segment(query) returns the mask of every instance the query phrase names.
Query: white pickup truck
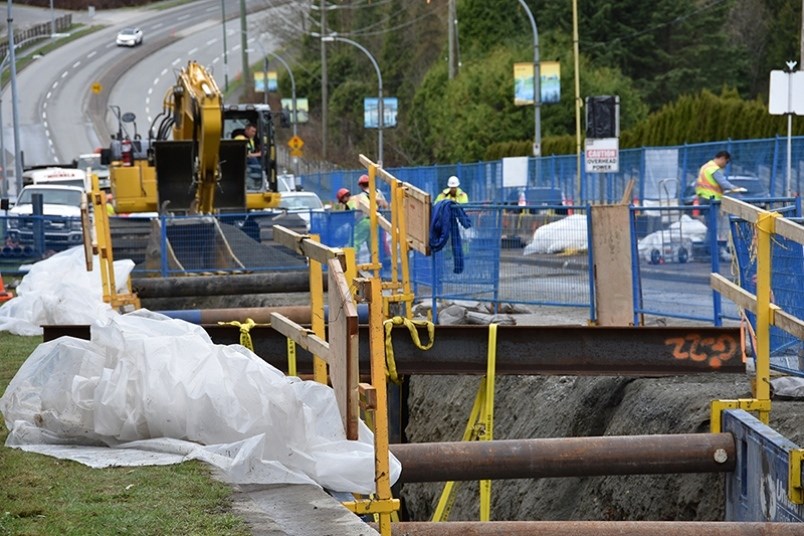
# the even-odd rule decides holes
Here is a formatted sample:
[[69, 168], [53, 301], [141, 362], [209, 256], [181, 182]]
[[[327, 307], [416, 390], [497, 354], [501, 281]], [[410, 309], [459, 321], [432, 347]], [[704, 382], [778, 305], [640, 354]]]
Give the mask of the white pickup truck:
[[[65, 249], [82, 243], [81, 203], [85, 196], [83, 188], [75, 186], [46, 184], [36, 184], [23, 187], [17, 199], [15, 206], [10, 209], [6, 220], [8, 224], [7, 237], [14, 242], [21, 244], [33, 244], [38, 225], [42, 226], [44, 237], [44, 247], [48, 249]], [[41, 194], [43, 202], [42, 218], [33, 216], [33, 203], [35, 194]]]

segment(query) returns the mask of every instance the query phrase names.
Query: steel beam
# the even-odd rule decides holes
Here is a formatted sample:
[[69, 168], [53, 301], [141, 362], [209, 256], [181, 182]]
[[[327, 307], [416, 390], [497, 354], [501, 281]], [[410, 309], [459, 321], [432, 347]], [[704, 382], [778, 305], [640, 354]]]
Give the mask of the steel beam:
[[[676, 375], [711, 372], [744, 373], [740, 351], [739, 328], [695, 327], [642, 327], [638, 328], [541, 326], [499, 326], [497, 338], [497, 374], [524, 374], [618, 375], [639, 376]], [[399, 374], [486, 374], [488, 328], [483, 326], [437, 326], [434, 346], [428, 351], [422, 351], [413, 344], [406, 327], [393, 328], [392, 339], [395, 361]], [[265, 360], [280, 369], [286, 370], [286, 339], [269, 327], [257, 327], [252, 330], [255, 352]], [[239, 329], [230, 327], [204, 326], [214, 341], [223, 344], [238, 343]], [[369, 371], [368, 326], [360, 326], [360, 370]], [[312, 359], [309, 353], [298, 351], [298, 373], [312, 374]], [[427, 332], [422, 330], [419, 334], [423, 341], [427, 341]]]
[[736, 463], [734, 438], [730, 433], [715, 434], [688, 434], [550, 438], [469, 442], [451, 442], [391, 445], [391, 450], [403, 466], [400, 482], [430, 482], [613, 475], [727, 472], [733, 471]]
[[[638, 328], [527, 326], [499, 326], [497, 338], [497, 374], [546, 375], [616, 375], [639, 376], [678, 375], [711, 372], [739, 373], [745, 370], [740, 359], [739, 328], [694, 327], [642, 327]], [[422, 351], [413, 344], [406, 327], [396, 327], [391, 334], [397, 371], [402, 375], [423, 374], [460, 374], [481, 375], [486, 373], [488, 328], [481, 326], [438, 326], [435, 333], [435, 343], [429, 351]], [[267, 362], [283, 371], [287, 371], [286, 338], [269, 326], [255, 326], [251, 331], [255, 352]], [[239, 328], [230, 326], [203, 325], [215, 343], [239, 344]], [[361, 371], [369, 372], [368, 326], [360, 325], [359, 359]], [[297, 370], [299, 374], [312, 374], [312, 355], [304, 349], [297, 347]], [[70, 326], [45, 326], [46, 332], [49, 328], [63, 330]], [[421, 332], [422, 341], [427, 341], [427, 332]]]
[[804, 530], [800, 523], [714, 522], [597, 521], [509, 521], [505, 522], [445, 522], [441, 523], [429, 522], [401, 522], [392, 524], [392, 536], [490, 536], [495, 535], [518, 536], [658, 536], [800, 536]]

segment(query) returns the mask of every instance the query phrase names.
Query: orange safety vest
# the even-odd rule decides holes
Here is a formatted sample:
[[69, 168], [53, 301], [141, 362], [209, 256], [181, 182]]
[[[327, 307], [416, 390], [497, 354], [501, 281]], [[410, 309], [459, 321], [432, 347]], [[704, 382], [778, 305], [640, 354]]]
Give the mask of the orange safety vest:
[[695, 192], [697, 196], [709, 199], [719, 200], [722, 198], [723, 192], [720, 186], [714, 177], [714, 173], [720, 169], [714, 160], [710, 160], [700, 168], [698, 178], [695, 187]]

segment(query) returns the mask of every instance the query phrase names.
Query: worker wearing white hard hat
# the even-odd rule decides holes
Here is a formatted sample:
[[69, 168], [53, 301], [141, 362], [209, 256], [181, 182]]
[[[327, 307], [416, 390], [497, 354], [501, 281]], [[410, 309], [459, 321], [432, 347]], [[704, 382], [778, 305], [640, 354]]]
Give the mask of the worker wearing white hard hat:
[[450, 200], [461, 204], [465, 204], [469, 202], [468, 196], [460, 187], [460, 181], [458, 177], [453, 175], [447, 180], [447, 188], [439, 193], [435, 200], [436, 203], [443, 200]]

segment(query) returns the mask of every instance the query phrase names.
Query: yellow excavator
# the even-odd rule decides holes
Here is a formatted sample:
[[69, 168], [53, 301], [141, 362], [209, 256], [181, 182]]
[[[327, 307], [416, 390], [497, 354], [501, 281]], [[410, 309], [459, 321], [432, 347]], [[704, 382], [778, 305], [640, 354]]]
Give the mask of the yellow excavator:
[[[272, 112], [268, 106], [255, 104], [224, 105], [222, 95], [214, 79], [204, 67], [191, 60], [179, 73], [175, 84], [165, 95], [162, 110], [149, 129], [148, 140], [143, 140], [137, 132], [134, 114], [120, 114], [117, 108], [118, 130], [109, 148], [102, 150], [102, 161], [109, 166], [111, 191], [117, 213], [166, 212], [177, 214], [206, 214], [278, 207], [280, 195], [277, 191], [275, 138]], [[246, 166], [247, 141], [237, 134], [243, 131], [248, 123], [256, 127], [261, 153], [258, 172]], [[133, 136], [123, 124], [134, 124]]]
[[[111, 107], [118, 119], [118, 129], [108, 148], [101, 150], [101, 161], [108, 165], [113, 207], [117, 214], [155, 213], [179, 216], [245, 213], [249, 210], [278, 207], [280, 198], [277, 188], [274, 115], [268, 105], [252, 104], [226, 105], [214, 79], [202, 65], [191, 60], [178, 74], [176, 82], [164, 97], [162, 111], [152, 123], [146, 140], [139, 135], [133, 113], [120, 114], [119, 108]], [[232, 229], [213, 218], [170, 218], [166, 219], [118, 218], [110, 222], [115, 256], [132, 258], [137, 263], [145, 261], [147, 270], [182, 272], [213, 268], [219, 270], [242, 270], [243, 266], [227, 235]], [[247, 141], [243, 133], [248, 124], [256, 127], [260, 156], [249, 158], [260, 163], [247, 165]]]

